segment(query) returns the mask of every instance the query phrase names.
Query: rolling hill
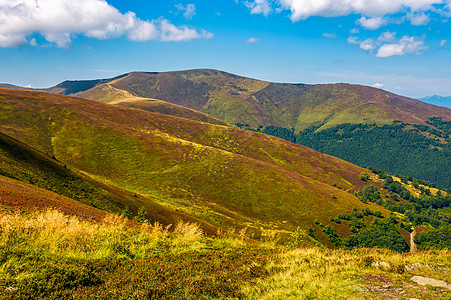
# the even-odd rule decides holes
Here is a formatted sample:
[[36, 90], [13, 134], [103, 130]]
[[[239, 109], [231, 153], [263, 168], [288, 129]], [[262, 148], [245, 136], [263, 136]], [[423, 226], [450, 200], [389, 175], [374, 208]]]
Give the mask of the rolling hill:
[[[451, 120], [451, 110], [370, 87], [340, 83], [336, 84], [320, 84], [316, 85], [273, 83], [239, 76], [215, 70], [189, 70], [185, 71], [156, 73], [133, 72], [105, 82], [98, 82], [90, 88], [81, 85], [72, 91], [79, 90], [77, 96], [84, 98], [109, 102], [115, 100], [100, 96], [99, 90], [106, 89], [103, 85], [124, 91], [138, 97], [158, 99], [206, 113], [232, 124], [238, 123], [247, 124], [252, 127], [273, 125], [288, 128], [295, 128], [296, 131], [303, 130], [313, 125], [327, 128], [345, 123], [390, 124], [396, 120], [408, 123], [423, 124], [430, 117], [441, 117], [446, 121]], [[62, 86], [70, 86], [78, 82], [64, 82]]]
[[146, 209], [148, 218], [165, 226], [178, 223], [180, 221], [198, 223], [207, 234], [216, 234], [217, 228], [190, 216], [158, 204], [150, 197], [143, 197], [108, 184], [102, 183], [65, 164], [10, 137], [0, 133], [0, 190], [1, 196], [0, 205], [16, 207], [28, 211], [33, 211], [37, 209], [56, 208], [65, 213], [76, 215], [80, 217], [98, 221], [106, 216], [107, 212], [121, 215], [125, 213], [130, 217], [136, 216], [139, 209]]
[[[313, 226], [315, 219], [327, 225], [331, 216], [350, 212], [353, 207], [385, 210], [376, 205], [362, 203], [351, 193], [366, 185], [359, 178], [364, 169], [330, 156], [319, 153], [311, 149], [260, 133], [223, 126], [66, 96], [39, 92], [2, 89], [0, 93], [0, 131], [55, 159], [64, 169], [64, 164], [97, 182], [123, 190], [140, 197], [134, 205], [135, 210], [144, 205], [151, 215], [156, 209], [145, 205], [146, 201], [155, 202], [170, 215], [175, 211], [185, 214], [209, 224], [224, 228], [248, 228], [257, 237], [275, 232], [290, 233], [298, 227], [306, 229]], [[335, 225], [341, 234], [351, 234], [346, 225]], [[326, 236], [319, 234], [318, 239], [328, 245]]]

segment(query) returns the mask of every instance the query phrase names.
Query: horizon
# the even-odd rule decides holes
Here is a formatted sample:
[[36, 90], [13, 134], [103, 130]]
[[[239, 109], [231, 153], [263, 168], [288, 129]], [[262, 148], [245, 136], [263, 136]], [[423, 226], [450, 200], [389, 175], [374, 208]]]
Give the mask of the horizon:
[[434, 95], [451, 96], [451, 65], [449, 40], [451, 8], [451, 1], [431, 0], [406, 1], [396, 0], [375, 4], [371, 1], [347, 1], [324, 0], [314, 3], [308, 0], [231, 0], [212, 4], [204, 0], [181, 1], [135, 1], [127, 4], [122, 1], [85, 0], [72, 3], [67, 0], [22, 1], [20, 10], [16, 1], [6, 0], [0, 7], [0, 51], [2, 62], [0, 82], [34, 88], [50, 87], [66, 80], [88, 80], [110, 78], [135, 70], [146, 72], [164, 72], [197, 69], [213, 69], [270, 82], [314, 84], [345, 83], [371, 86], [416, 99]]

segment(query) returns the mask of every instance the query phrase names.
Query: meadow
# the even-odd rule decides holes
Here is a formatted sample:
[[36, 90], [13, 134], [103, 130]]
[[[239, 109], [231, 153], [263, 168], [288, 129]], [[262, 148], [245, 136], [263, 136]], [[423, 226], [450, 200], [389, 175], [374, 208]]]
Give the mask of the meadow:
[[402, 254], [382, 249], [337, 250], [314, 247], [296, 248], [278, 245], [276, 237], [259, 242], [249, 239], [244, 232], [220, 232], [216, 238], [207, 237], [196, 224], [182, 222], [172, 227], [144, 222], [139, 226], [129, 226], [124, 218], [109, 213], [101, 222], [89, 222], [53, 209], [28, 212], [3, 207], [0, 213], [0, 299], [242, 299], [379, 299], [383, 298], [402, 299], [414, 298], [423, 299], [448, 299], [451, 295], [451, 289], [444, 287], [421, 286], [412, 281], [413, 276], [424, 276], [450, 282], [451, 278], [449, 271], [451, 264], [449, 251], [429, 251], [411, 254]]

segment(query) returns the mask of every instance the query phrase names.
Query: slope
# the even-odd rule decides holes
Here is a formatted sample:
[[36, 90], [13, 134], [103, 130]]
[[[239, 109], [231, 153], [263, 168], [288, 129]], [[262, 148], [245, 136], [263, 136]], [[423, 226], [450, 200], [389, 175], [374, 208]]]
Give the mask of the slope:
[[365, 185], [358, 177], [365, 170], [344, 161], [280, 139], [259, 133], [221, 126], [76, 98], [46, 93], [11, 90], [1, 90], [1, 131], [53, 156], [57, 159], [84, 172], [93, 178], [157, 201], [162, 205], [178, 210], [217, 226], [224, 227], [248, 227], [257, 234], [273, 231], [286, 232], [299, 227], [308, 229], [316, 218], [324, 224], [329, 224], [329, 217], [350, 211], [354, 207], [361, 209], [369, 206], [359, 201], [351, 192]]
[[97, 86], [86, 91], [78, 93], [77, 96], [87, 99], [112, 104], [154, 112], [181, 117], [193, 120], [205, 122], [218, 125], [229, 125], [225, 122], [209, 115], [182, 106], [159, 100], [150, 98], [146, 98], [134, 96], [126, 91], [114, 88], [108, 82]]
[[175, 224], [181, 221], [199, 223], [207, 234], [216, 233], [217, 228], [184, 214], [157, 204], [151, 197], [145, 198], [110, 185], [101, 183], [62, 163], [12, 138], [0, 133], [0, 168], [1, 184], [0, 191], [1, 197], [0, 204], [7, 206], [13, 206], [23, 209], [50, 208], [57, 208], [66, 213], [83, 217], [90, 216], [97, 220], [103, 218], [106, 212], [121, 214], [127, 213], [131, 218], [135, 216], [140, 208], [147, 211], [147, 218], [165, 225]]
[[[347, 84], [320, 84], [316, 85], [272, 83], [239, 76], [215, 70], [189, 70], [174, 72], [153, 73], [135, 72], [126, 74], [119, 78], [108, 82], [110, 86], [127, 92], [139, 97], [152, 98], [161, 100], [179, 105], [212, 115], [231, 124], [239, 123], [248, 124], [252, 127], [273, 125], [289, 128], [295, 128], [297, 132], [313, 125], [321, 125], [326, 128], [345, 123], [365, 123], [390, 124], [396, 119], [404, 122], [422, 124], [430, 117], [436, 116], [441, 117], [445, 120], [451, 120], [451, 110], [397, 95], [382, 90], [364, 86]], [[83, 92], [78, 95], [84, 97]]]

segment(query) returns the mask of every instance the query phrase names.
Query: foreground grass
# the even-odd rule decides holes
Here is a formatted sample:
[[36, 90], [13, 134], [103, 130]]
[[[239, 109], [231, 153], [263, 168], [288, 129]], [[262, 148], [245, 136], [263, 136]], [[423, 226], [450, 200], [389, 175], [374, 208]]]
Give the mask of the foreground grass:
[[197, 226], [192, 224], [180, 223], [171, 232], [158, 224], [151, 225], [143, 224], [138, 228], [125, 227], [125, 219], [113, 216], [106, 218], [103, 223], [97, 224], [86, 222], [72, 216], [67, 216], [56, 210], [50, 210], [46, 212], [30, 214], [12, 213], [2, 213], [0, 217], [0, 299], [69, 299], [159, 299], [240, 298], [244, 296], [240, 289], [241, 284], [266, 274], [265, 264], [270, 254], [269, 248], [246, 245], [239, 235], [233, 237], [225, 236], [219, 239], [212, 239], [205, 237]]
[[[247, 297], [251, 299], [366, 299], [370, 298], [383, 299], [400, 299], [417, 298], [419, 293], [421, 299], [451, 299], [451, 290], [438, 288], [429, 290], [416, 285], [412, 285], [411, 279], [413, 275], [430, 276], [444, 281], [451, 282], [451, 277], [449, 270], [451, 263], [450, 253], [446, 251], [434, 251], [412, 254], [402, 254], [383, 249], [363, 249], [351, 251], [350, 250], [310, 249], [300, 249], [293, 251], [281, 253], [277, 260], [271, 260], [266, 267], [271, 276], [257, 280], [251, 284], [244, 285], [243, 290]], [[412, 264], [416, 267], [409, 269]]]
[[[347, 299], [390, 298], [449, 299], [451, 294], [449, 289], [420, 287], [410, 280], [413, 275], [420, 275], [451, 282], [450, 267], [450, 253], [446, 251], [417, 253], [413, 255], [396, 253], [386, 250], [363, 249], [354, 251], [334, 250], [311, 248], [291, 251], [266, 243], [259, 244], [247, 242], [239, 235], [226, 235], [213, 239], [205, 237], [196, 225], [180, 223], [171, 232], [159, 225], [144, 224], [136, 228], [127, 227], [124, 219], [112, 215], [99, 224], [89, 223], [54, 210], [32, 214], [0, 212], [0, 299], [238, 299]], [[415, 264], [416, 268], [408, 269], [404, 267]]]

